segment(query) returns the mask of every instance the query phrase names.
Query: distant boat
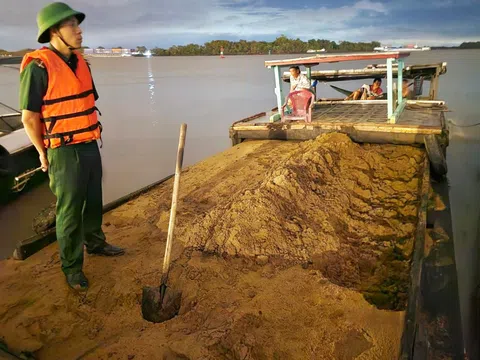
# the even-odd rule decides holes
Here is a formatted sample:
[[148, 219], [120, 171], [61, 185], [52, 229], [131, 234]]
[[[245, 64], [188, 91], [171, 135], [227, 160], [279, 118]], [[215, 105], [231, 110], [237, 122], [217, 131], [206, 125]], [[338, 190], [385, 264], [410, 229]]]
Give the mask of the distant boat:
[[307, 50], [307, 53], [317, 53], [326, 52], [326, 49], [325, 48], [321, 48], [323, 49], [317, 50], [311, 49]]
[[427, 46], [420, 47], [417, 45], [409, 45], [405, 47], [396, 47], [386, 46], [374, 47], [373, 51], [382, 52], [388, 52], [392, 51], [397, 52], [412, 52], [423, 51], [427, 51], [431, 50], [431, 48]]

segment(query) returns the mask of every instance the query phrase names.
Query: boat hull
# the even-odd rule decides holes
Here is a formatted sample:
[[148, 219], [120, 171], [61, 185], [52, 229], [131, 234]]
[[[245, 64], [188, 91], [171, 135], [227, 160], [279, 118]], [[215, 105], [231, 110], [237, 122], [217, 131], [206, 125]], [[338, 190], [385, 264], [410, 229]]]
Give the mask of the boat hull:
[[13, 200], [23, 193], [43, 182], [48, 178], [47, 173], [39, 171], [17, 182], [16, 182], [14, 178], [38, 167], [40, 165], [37, 150], [32, 146], [25, 148], [22, 150], [12, 154], [8, 153], [3, 146], [0, 150], [0, 204], [5, 204]]
[[[28, 137], [22, 125], [20, 112], [5, 114], [0, 116], [0, 204], [4, 204], [15, 198], [21, 193], [29, 189], [40, 181], [42, 181], [48, 176], [44, 173], [40, 172], [35, 173], [30, 176], [23, 177], [19, 182], [15, 181], [15, 177], [22, 175], [33, 169], [38, 168], [40, 164], [38, 154], [35, 148]], [[7, 108], [14, 112], [16, 109]]]

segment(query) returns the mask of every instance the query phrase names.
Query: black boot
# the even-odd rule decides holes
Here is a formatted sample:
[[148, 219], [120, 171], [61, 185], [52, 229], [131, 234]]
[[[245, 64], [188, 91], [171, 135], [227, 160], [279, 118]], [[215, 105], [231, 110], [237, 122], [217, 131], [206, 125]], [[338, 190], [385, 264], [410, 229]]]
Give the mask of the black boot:
[[105, 243], [106, 244], [102, 247], [97, 248], [92, 250], [87, 250], [87, 253], [90, 254], [100, 255], [107, 256], [117, 256], [122, 255], [126, 252], [125, 251], [124, 249], [116, 246]]
[[79, 291], [86, 291], [88, 288], [89, 284], [87, 279], [82, 271], [79, 271], [81, 272], [66, 275], [66, 279], [69, 286], [73, 289]]

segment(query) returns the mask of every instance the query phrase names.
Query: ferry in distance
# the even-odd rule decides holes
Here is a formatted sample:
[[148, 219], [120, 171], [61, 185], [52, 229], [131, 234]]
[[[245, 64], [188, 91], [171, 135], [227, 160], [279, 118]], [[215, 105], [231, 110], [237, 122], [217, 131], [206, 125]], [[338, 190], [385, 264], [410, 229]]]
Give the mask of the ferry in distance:
[[326, 49], [325, 48], [321, 48], [323, 49], [317, 50], [311, 49], [307, 50], [307, 53], [317, 53], [326, 52]]
[[387, 52], [391, 51], [402, 52], [426, 51], [432, 50], [430, 49], [432, 48], [426, 46], [420, 47], [417, 45], [408, 45], [405, 47], [396, 47], [384, 46], [376, 47], [375, 46], [374, 51], [379, 52]]

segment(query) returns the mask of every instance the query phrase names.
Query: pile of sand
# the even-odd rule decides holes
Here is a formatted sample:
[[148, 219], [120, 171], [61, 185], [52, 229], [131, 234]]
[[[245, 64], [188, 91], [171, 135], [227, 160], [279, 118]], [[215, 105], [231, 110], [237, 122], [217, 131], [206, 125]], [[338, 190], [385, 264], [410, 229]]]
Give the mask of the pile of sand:
[[24, 262], [4, 261], [0, 263], [0, 334], [13, 349], [34, 351], [42, 359], [354, 359], [391, 359], [398, 352], [403, 326], [403, 311], [380, 310], [365, 299], [382, 307], [400, 309], [404, 307], [410, 256], [412, 249], [424, 154], [422, 150], [405, 146], [374, 146], [353, 144], [345, 135], [329, 134], [308, 142], [255, 141], [241, 144], [191, 167], [182, 174], [170, 284], [182, 291], [182, 306], [179, 316], [163, 324], [150, 324], [141, 318], [140, 303], [142, 286], [158, 284], [164, 252], [172, 187], [172, 180], [106, 215], [103, 223], [109, 242], [127, 247], [127, 255], [114, 259], [86, 256], [85, 272], [91, 283], [91, 289], [82, 296], [68, 290], [61, 273], [56, 243]]
[[[353, 143], [346, 135], [334, 134], [316, 140], [299, 144], [290, 150], [288, 156], [278, 160], [261, 178], [249, 180], [240, 191], [217, 203], [215, 207], [195, 218], [192, 227], [187, 227], [180, 237], [186, 244], [199, 250], [223, 255], [257, 257], [264, 262], [269, 258], [278, 258], [311, 263], [336, 284], [366, 290], [378, 305], [401, 309], [405, 304], [410, 256], [413, 249], [414, 232], [416, 227], [419, 185], [418, 175], [424, 160], [422, 151], [411, 149], [409, 153], [405, 153], [405, 147], [385, 146], [361, 146]], [[388, 284], [383, 283], [388, 276]]]

